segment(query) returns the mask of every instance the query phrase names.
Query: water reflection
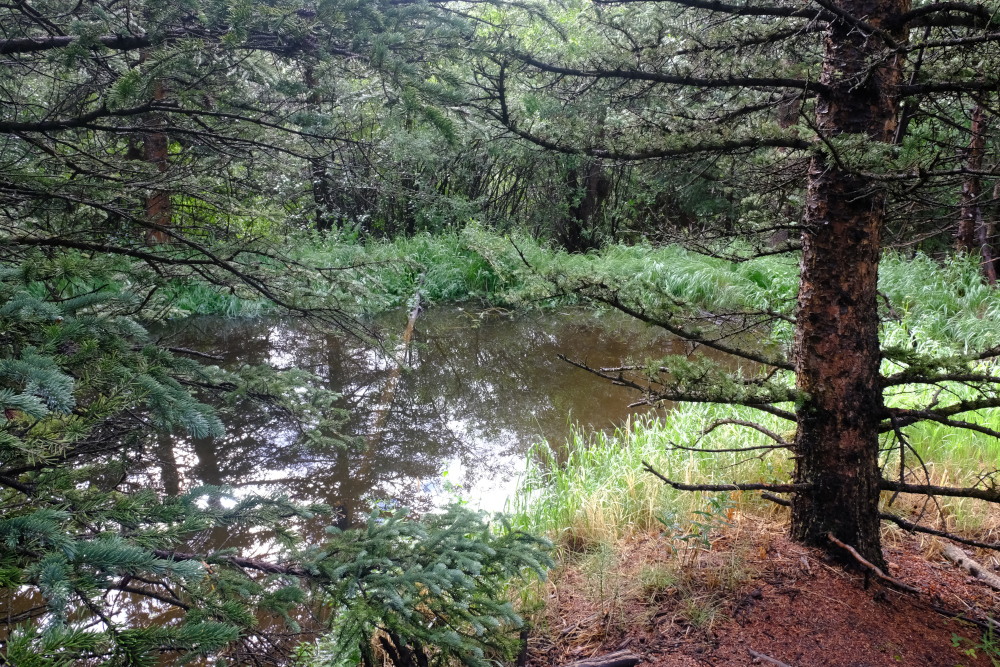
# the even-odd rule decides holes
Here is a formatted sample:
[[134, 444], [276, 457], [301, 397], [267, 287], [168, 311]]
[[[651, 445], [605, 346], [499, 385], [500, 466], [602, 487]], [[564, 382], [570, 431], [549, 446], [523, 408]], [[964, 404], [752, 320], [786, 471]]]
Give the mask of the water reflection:
[[[531, 445], [543, 438], [558, 444], [566, 440], [572, 422], [609, 430], [637, 412], [626, 407], [637, 397], [557, 358], [559, 352], [599, 367], [689, 351], [679, 341], [618, 314], [576, 310], [516, 316], [466, 311], [459, 308], [435, 308], [419, 316], [408, 360], [376, 438], [372, 436], [378, 406], [396, 363], [382, 352], [316, 329], [300, 321], [199, 318], [175, 323], [155, 333], [170, 344], [222, 357], [224, 367], [267, 363], [281, 368], [296, 366], [317, 374], [342, 397], [339, 406], [350, 412], [347, 430], [356, 444], [314, 451], [298, 446], [289, 424], [267, 410], [243, 408], [227, 418], [225, 437], [211, 439], [164, 435], [149, 446], [147, 468], [129, 481], [136, 487], [153, 487], [173, 496], [201, 484], [228, 485], [245, 492], [265, 493], [282, 490], [296, 500], [325, 502], [338, 509], [342, 527], [358, 523], [375, 503], [404, 504], [419, 512], [446, 502], [452, 494], [449, 485], [460, 487], [462, 496], [484, 509], [501, 509]], [[194, 536], [182, 549], [200, 553], [233, 546], [249, 557], [270, 549], [273, 537], [260, 531], [222, 527]], [[177, 611], [149, 599], [116, 592], [109, 599], [118, 613], [130, 615], [137, 624], [175, 622]], [[43, 611], [38, 593], [23, 591], [0, 601], [0, 610], [29, 617]], [[402, 332], [408, 314], [401, 311], [380, 317], [378, 324], [389, 332]], [[300, 527], [307, 542], [320, 542], [327, 518]], [[261, 618], [261, 629], [282, 627], [277, 619]], [[302, 609], [299, 621], [308, 626], [310, 610]]]
[[[144, 480], [172, 494], [199, 484], [228, 485], [261, 493], [283, 487], [297, 500], [326, 502], [340, 510], [343, 525], [357, 523], [375, 500], [390, 500], [423, 512], [448, 498], [453, 484], [466, 498], [486, 509], [501, 509], [530, 446], [542, 438], [561, 443], [568, 436], [571, 420], [595, 428], [612, 428], [637, 411], [625, 407], [636, 397], [556, 358], [559, 352], [600, 366], [684, 351], [680, 342], [617, 314], [574, 311], [515, 316], [471, 312], [456, 308], [435, 308], [420, 315], [405, 369], [377, 437], [370, 437], [378, 405], [395, 362], [384, 353], [295, 321], [269, 320], [236, 321], [202, 317], [177, 324], [157, 334], [170, 336], [170, 343], [223, 357], [225, 366], [266, 363], [279, 367], [297, 366], [322, 376], [350, 413], [349, 433], [356, 437], [357, 445], [318, 452], [297, 447], [286, 423], [263, 411], [247, 411], [228, 419], [226, 436], [215, 440], [166, 437], [159, 441], [151, 479]], [[380, 318], [379, 324], [388, 331], [402, 331], [407, 315], [399, 311]]]

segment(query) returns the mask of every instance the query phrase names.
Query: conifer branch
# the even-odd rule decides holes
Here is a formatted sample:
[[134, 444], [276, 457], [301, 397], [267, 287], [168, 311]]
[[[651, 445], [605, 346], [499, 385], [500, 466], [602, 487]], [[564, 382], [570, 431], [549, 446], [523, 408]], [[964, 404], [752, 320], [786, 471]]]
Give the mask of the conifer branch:
[[709, 348], [734, 356], [765, 365], [791, 371], [796, 370], [791, 362], [779, 357], [740, 348], [697, 334], [669, 321], [649, 315], [644, 310], [631, 307], [621, 301], [617, 294], [613, 293], [609, 296], [604, 296], [600, 294], [587, 294], [590, 298], [613, 307], [645, 323], [662, 328], [684, 340], [695, 342]]
[[882, 478], [879, 485], [882, 490], [921, 495], [970, 498], [1000, 503], [1000, 490], [993, 488], [983, 489], [985, 488], [971, 487], [962, 488], [956, 487], [948, 487], [926, 484], [908, 484]]
[[303, 568], [293, 565], [281, 565], [262, 560], [232, 555], [217, 556], [157, 549], [150, 551], [159, 558], [166, 560], [206, 562], [213, 561], [220, 561], [242, 569], [250, 569], [270, 574], [275, 574], [291, 576], [299, 578], [308, 578], [311, 574]]
[[668, 3], [690, 8], [701, 9], [736, 16], [756, 16], [782, 18], [804, 18], [828, 22], [836, 20], [837, 15], [828, 11], [811, 9], [800, 9], [788, 7], [746, 4], [736, 5], [723, 3], [717, 0], [594, 0], [595, 4], [610, 5], [630, 4], [636, 2], [655, 2]]
[[556, 65], [544, 62], [525, 54], [514, 54], [517, 59], [542, 71], [565, 76], [593, 79], [631, 80], [700, 88], [779, 88], [825, 92], [826, 86], [811, 80], [776, 77], [730, 77], [706, 78], [629, 69], [599, 69], [585, 70]]
[[[608, 380], [614, 384], [639, 391], [650, 396], [650, 400], [654, 402], [666, 401], [681, 402], [702, 402], [735, 405], [742, 405], [763, 410], [771, 404], [778, 402], [787, 402], [793, 399], [788, 396], [772, 397], [733, 397], [721, 393], [713, 394], [710, 387], [702, 391], [674, 391], [667, 389], [653, 391], [648, 383], [644, 383], [626, 378], [622, 373], [614, 374], [605, 372], [601, 369], [589, 366], [586, 362], [582, 362], [571, 359], [560, 353], [556, 357], [576, 367]], [[790, 413], [781, 410], [779, 416], [787, 415], [793, 422], [796, 418]]]
[[125, 109], [113, 110], [105, 106], [75, 118], [70, 118], [32, 122], [0, 122], [0, 134], [33, 133], [46, 132], [85, 127], [97, 120], [110, 117], [128, 117], [169, 109], [169, 105], [161, 103], [150, 102], [139, 106]]
[[32, 496], [34, 493], [34, 485], [25, 484], [5, 475], [0, 475], [0, 485], [1, 485], [14, 489], [27, 496]]
[[[907, 25], [914, 27], [929, 25], [958, 27], [963, 26], [980, 26], [989, 25], [997, 20], [997, 15], [983, 5], [956, 1], [947, 1], [927, 4], [910, 10], [902, 14], [898, 19], [899, 24]], [[941, 14], [950, 12], [957, 12], [965, 15], [964, 20], [951, 17], [934, 17], [935, 14]]]
[[768, 491], [782, 493], [790, 493], [808, 490], [812, 485], [804, 483], [783, 484], [749, 483], [719, 484], [685, 484], [671, 480], [657, 471], [647, 461], [642, 461], [644, 469], [658, 478], [666, 484], [678, 490], [687, 491], [706, 491], [715, 492], [738, 491]]

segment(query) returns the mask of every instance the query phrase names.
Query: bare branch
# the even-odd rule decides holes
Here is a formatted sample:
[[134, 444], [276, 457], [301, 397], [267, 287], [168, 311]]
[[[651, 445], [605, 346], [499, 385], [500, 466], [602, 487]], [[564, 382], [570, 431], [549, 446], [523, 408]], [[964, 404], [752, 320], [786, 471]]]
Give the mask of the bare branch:
[[702, 431], [702, 436], [707, 435], [717, 428], [724, 425], [738, 425], [754, 429], [758, 431], [779, 443], [779, 447], [788, 448], [794, 446], [779, 435], [757, 423], [743, 420], [726, 418], [718, 420]]
[[859, 563], [878, 577], [884, 581], [899, 589], [915, 595], [920, 595], [920, 590], [913, 587], [885, 574], [881, 569], [868, 561], [857, 552], [854, 548], [835, 537], [832, 533], [828, 533], [827, 538], [835, 544], [848, 551], [854, 558]]
[[932, 485], [905, 484], [895, 481], [882, 479], [880, 483], [880, 489], [912, 494], [971, 498], [994, 502], [1000, 502], [1000, 490], [991, 488], [987, 489], [972, 487], [961, 488], [957, 487], [947, 487]]
[[926, 527], [912, 522], [890, 513], [881, 512], [880, 516], [882, 520], [893, 522], [908, 531], [922, 533], [937, 536], [974, 547], [995, 550], [1000, 550], [1000, 543], [987, 543], [959, 536], [947, 532]]
[[782, 493], [789, 493], [803, 491], [809, 489], [812, 485], [803, 483], [785, 484], [747, 483], [721, 484], [686, 484], [673, 481], [663, 475], [656, 470], [646, 461], [642, 461], [644, 469], [657, 477], [666, 484], [678, 490], [687, 491], [708, 491], [715, 492], [738, 491], [770, 491]]

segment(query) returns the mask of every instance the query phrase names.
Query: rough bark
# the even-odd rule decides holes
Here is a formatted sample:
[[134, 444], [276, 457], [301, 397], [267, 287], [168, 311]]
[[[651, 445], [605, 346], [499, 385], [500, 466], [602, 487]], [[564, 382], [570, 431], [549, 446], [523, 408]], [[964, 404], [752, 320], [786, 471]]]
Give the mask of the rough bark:
[[[169, 227], [172, 220], [172, 209], [169, 190], [163, 189], [154, 189], [147, 197], [145, 205], [146, 220], [162, 227]], [[169, 143], [167, 135], [162, 132], [152, 131], [144, 134], [144, 159], [153, 164], [161, 174], [166, 172], [168, 168], [168, 155]], [[170, 241], [170, 237], [165, 232], [157, 230], [150, 230], [147, 234], [146, 239], [148, 243], [166, 243]], [[154, 99], [159, 101], [165, 98], [165, 91], [162, 82], [156, 81], [154, 89]], [[162, 118], [154, 114], [149, 122], [152, 127], [162, 126], [164, 122]]]
[[[329, 231], [334, 227], [337, 221], [335, 195], [331, 177], [328, 167], [327, 159], [323, 157], [309, 159], [309, 166], [313, 197], [315, 208], [315, 226], [318, 231]], [[308, 97], [310, 105], [315, 112], [321, 111], [322, 97], [317, 89], [318, 83], [313, 66], [308, 66], [305, 71], [304, 80], [309, 93]]]
[[[834, 160], [815, 156], [810, 166], [802, 245], [794, 361], [798, 387], [807, 397], [797, 409], [795, 482], [811, 485], [792, 499], [792, 533], [797, 540], [830, 550], [829, 533], [851, 546], [872, 563], [885, 567], [880, 544], [878, 445], [878, 427], [883, 408], [879, 376], [880, 349], [878, 336], [877, 277], [884, 213], [884, 195], [864, 179], [838, 167]], [[879, 38], [867, 35], [848, 19], [832, 23], [825, 36], [822, 87], [816, 102], [816, 125], [823, 137], [860, 133], [875, 141], [890, 142], [896, 126], [897, 92], [901, 74], [897, 59], [869, 74], [867, 64], [883, 46]], [[911, 6], [909, 0], [841, 0], [838, 8], [875, 26], [889, 25]], [[891, 37], [902, 43], [906, 36], [897, 30]]]
[[[982, 182], [978, 175], [970, 174], [963, 183], [957, 239], [957, 251], [980, 257], [985, 277], [991, 285], [995, 285], [997, 280], [992, 251], [989, 240], [991, 235], [990, 225], [984, 219], [980, 205], [982, 193]], [[986, 145], [985, 129], [986, 121], [982, 105], [977, 103], [974, 108], [970, 126], [970, 142], [966, 151], [965, 166], [971, 171], [981, 171]]]

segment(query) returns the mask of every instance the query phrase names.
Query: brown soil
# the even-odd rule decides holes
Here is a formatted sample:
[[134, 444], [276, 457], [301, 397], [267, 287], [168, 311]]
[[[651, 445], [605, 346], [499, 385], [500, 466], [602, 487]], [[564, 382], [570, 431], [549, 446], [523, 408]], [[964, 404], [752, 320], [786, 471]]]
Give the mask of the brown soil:
[[[862, 572], [825, 559], [822, 552], [791, 543], [778, 526], [747, 518], [712, 543], [711, 550], [672, 555], [664, 539], [650, 535], [621, 544], [610, 566], [605, 559], [595, 568], [593, 556], [574, 556], [552, 576], [545, 589], [545, 608], [534, 616], [535, 633], [529, 640], [528, 665], [560, 665], [626, 648], [643, 657], [642, 665], [732, 667], [754, 664], [771, 665], [751, 659], [750, 649], [795, 667], [880, 667], [884, 666], [971, 667], [999, 665], [984, 653], [982, 627], [945, 614], [960, 615], [981, 622], [1000, 611], [1000, 596], [942, 559], [939, 543], [897, 531], [886, 531], [885, 553], [890, 575], [921, 590], [920, 596], [906, 595], [866, 577]], [[979, 562], [992, 566], [988, 555]], [[649, 572], [661, 572], [659, 580]]]

